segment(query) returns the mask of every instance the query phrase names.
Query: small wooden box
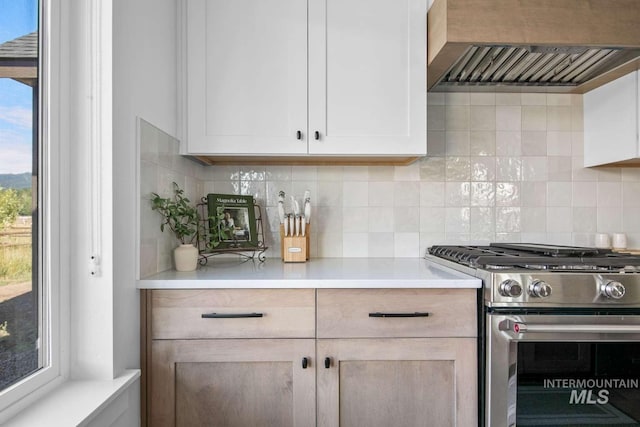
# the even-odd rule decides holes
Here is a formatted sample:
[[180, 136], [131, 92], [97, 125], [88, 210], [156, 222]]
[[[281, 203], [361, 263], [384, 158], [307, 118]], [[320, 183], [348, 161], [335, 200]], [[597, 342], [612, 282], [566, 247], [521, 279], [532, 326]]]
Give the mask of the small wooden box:
[[300, 235], [298, 236], [284, 236], [284, 227], [281, 223], [280, 227], [281, 247], [281, 257], [284, 262], [306, 262], [309, 258], [310, 253], [309, 249], [310, 235], [310, 224], [306, 224], [305, 231], [305, 236]]

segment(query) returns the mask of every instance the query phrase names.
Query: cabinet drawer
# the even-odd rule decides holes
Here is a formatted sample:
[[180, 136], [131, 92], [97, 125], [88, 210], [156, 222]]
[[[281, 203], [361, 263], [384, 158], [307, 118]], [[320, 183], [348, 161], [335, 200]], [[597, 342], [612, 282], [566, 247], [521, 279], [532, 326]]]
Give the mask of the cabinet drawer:
[[319, 289], [317, 294], [318, 304], [317, 338], [397, 337], [477, 337], [476, 322], [476, 289]]
[[153, 290], [151, 300], [152, 313], [151, 320], [152, 330], [151, 339], [237, 338], [313, 338], [315, 334], [315, 291], [311, 289], [236, 289], [208, 290]]

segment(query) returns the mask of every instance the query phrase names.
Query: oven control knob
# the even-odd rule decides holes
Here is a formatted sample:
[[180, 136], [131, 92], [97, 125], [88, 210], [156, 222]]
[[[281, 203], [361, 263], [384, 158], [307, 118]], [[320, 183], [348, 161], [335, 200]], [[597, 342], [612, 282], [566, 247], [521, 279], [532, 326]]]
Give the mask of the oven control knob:
[[529, 292], [530, 296], [535, 297], [542, 298], [550, 296], [552, 292], [551, 286], [545, 282], [541, 280], [533, 280], [529, 287]]
[[621, 299], [624, 295], [626, 290], [623, 284], [617, 281], [612, 280], [603, 284], [601, 288], [601, 293], [608, 298], [617, 299]]
[[519, 282], [515, 280], [509, 279], [502, 282], [499, 287], [499, 292], [502, 296], [509, 297], [519, 297], [522, 293], [522, 288]]

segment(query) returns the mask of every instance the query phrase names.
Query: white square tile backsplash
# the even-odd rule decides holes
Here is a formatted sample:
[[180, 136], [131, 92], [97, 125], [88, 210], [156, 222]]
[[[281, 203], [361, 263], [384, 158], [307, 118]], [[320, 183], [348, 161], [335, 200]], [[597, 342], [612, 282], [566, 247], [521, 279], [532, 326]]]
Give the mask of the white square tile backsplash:
[[191, 201], [195, 203], [200, 199], [205, 191], [203, 176], [214, 176], [214, 170], [206, 170], [201, 166], [178, 154], [179, 146], [179, 141], [144, 120], [139, 119], [138, 126], [139, 160], [138, 164], [139, 184], [139, 246], [140, 250], [139, 269], [139, 277], [143, 278], [158, 272], [172, 268], [173, 263], [172, 252], [179, 242], [171, 232], [165, 229], [164, 233], [159, 230], [163, 218], [151, 209], [151, 193], [157, 193], [163, 197], [173, 196], [173, 182], [177, 183]]
[[[640, 168], [584, 168], [582, 99], [579, 95], [495, 93], [429, 93], [428, 98], [428, 156], [404, 167], [380, 166], [287, 166], [243, 167], [223, 166], [205, 167], [191, 163], [191, 170], [196, 170], [203, 193], [218, 192], [252, 194], [265, 209], [268, 251], [266, 256], [279, 257], [279, 236], [276, 216], [277, 192], [281, 189], [300, 198], [306, 188], [311, 191], [314, 204], [311, 256], [328, 257], [420, 257], [428, 246], [439, 243], [487, 243], [491, 241], [524, 241], [592, 245], [595, 232], [626, 232], [630, 248], [640, 246]], [[147, 191], [175, 178], [180, 169], [168, 171], [168, 175], [152, 170], [177, 159], [158, 146], [159, 153], [144, 153], [141, 186]]]

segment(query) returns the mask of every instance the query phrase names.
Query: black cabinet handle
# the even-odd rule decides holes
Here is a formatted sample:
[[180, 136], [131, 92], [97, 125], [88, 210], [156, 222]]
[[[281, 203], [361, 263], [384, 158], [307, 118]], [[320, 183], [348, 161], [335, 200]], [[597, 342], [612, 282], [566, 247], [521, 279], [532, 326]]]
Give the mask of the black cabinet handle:
[[296, 138], [299, 140], [303, 139], [302, 138], [302, 133], [299, 129], [296, 133]]
[[320, 139], [320, 135], [319, 131], [315, 131], [314, 134], [315, 140], [319, 140]]
[[388, 317], [393, 318], [399, 318], [420, 317], [428, 317], [431, 315], [427, 312], [402, 313], [387, 313], [375, 312], [373, 313], [369, 313], [369, 317], [386, 318]]
[[302, 367], [303, 369], [307, 369], [308, 365], [308, 359], [307, 357], [303, 357], [302, 362]]
[[329, 369], [331, 365], [331, 359], [330, 357], [326, 357], [324, 360], [324, 367], [327, 369]]
[[265, 316], [263, 313], [236, 313], [238, 314], [231, 313], [227, 314], [221, 313], [205, 313], [200, 316], [203, 318], [257, 318]]

